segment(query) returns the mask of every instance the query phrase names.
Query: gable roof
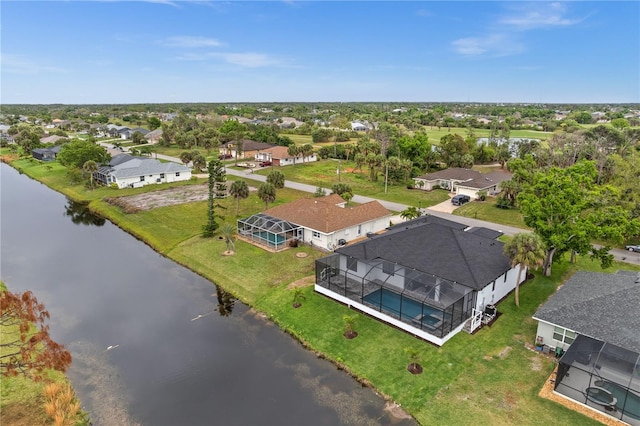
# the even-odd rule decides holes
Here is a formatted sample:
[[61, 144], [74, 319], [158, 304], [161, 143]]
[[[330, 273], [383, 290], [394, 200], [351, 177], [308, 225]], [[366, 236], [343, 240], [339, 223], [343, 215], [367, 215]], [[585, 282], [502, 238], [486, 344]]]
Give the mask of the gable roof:
[[352, 207], [338, 207], [346, 201], [336, 194], [332, 194], [324, 197], [298, 199], [292, 202], [274, 207], [264, 211], [263, 213], [301, 226], [327, 234], [376, 219], [391, 216], [390, 212], [377, 201], [373, 201]]
[[375, 236], [367, 240], [337, 249], [339, 253], [367, 261], [377, 259], [385, 260], [429, 274], [432, 274], [477, 290], [481, 289], [503, 274], [511, 268], [509, 260], [503, 253], [503, 243], [495, 240], [461, 230], [436, 220], [431, 220], [432, 216], [428, 216], [421, 225], [412, 226]]
[[533, 318], [556, 325], [599, 340], [636, 352], [640, 352], [640, 273], [633, 273], [621, 271], [615, 274], [578, 271], [534, 314]]

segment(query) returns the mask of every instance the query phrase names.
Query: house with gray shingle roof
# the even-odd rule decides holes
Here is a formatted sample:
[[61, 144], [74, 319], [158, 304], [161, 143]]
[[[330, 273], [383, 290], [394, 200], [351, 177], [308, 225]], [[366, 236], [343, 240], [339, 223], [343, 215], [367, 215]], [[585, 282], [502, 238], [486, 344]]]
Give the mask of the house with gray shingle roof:
[[346, 206], [347, 202], [335, 193], [324, 197], [303, 198], [268, 209], [259, 214], [238, 221], [238, 233], [247, 239], [277, 249], [284, 248], [287, 241], [293, 239], [310, 244], [320, 249], [330, 251], [341, 245], [349, 242], [383, 230], [388, 226], [392, 214], [377, 201], [373, 201], [355, 206]]
[[575, 273], [532, 317], [538, 321], [537, 341], [546, 348], [556, 348], [556, 355], [562, 356], [559, 362], [554, 383], [554, 392], [592, 409], [629, 424], [640, 426], [640, 272], [620, 271], [613, 274], [579, 271]]
[[542, 337], [543, 342], [552, 348], [559, 347], [566, 350], [577, 335], [583, 335], [640, 352], [640, 273], [620, 271], [614, 274], [578, 271], [534, 314], [533, 318], [538, 321], [538, 336]]
[[436, 188], [441, 188], [457, 194], [469, 195], [473, 200], [479, 198], [479, 193], [484, 191], [488, 195], [495, 195], [501, 191], [500, 185], [502, 182], [511, 178], [511, 174], [506, 171], [498, 171], [485, 174], [472, 169], [458, 168], [454, 167], [423, 175], [413, 178], [415, 188], [430, 191]]
[[94, 175], [96, 181], [108, 186], [116, 183], [119, 189], [130, 187], [139, 187], [147, 185], [189, 180], [192, 175], [191, 169], [181, 164], [170, 162], [162, 162], [156, 159], [145, 158], [132, 156], [128, 154], [121, 154], [113, 157], [108, 166], [101, 166]]
[[358, 242], [336, 249], [335, 253], [316, 262], [316, 291], [349, 306], [439, 346], [461, 331], [467, 323], [474, 323], [472, 329], [477, 327], [476, 321], [481, 321], [484, 310], [507, 296], [515, 287], [518, 276], [518, 267], [512, 268], [508, 259], [503, 252], [503, 244], [495, 239], [496, 235], [480, 230], [473, 232], [466, 225], [432, 216], [425, 216], [390, 227], [387, 231]]

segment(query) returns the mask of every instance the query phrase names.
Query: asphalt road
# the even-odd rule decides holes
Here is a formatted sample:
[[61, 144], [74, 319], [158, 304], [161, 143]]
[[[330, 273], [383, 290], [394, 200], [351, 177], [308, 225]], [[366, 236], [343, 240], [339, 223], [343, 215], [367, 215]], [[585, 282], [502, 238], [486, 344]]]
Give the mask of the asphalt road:
[[[520, 228], [498, 224], [481, 220], [454, 215], [427, 208], [422, 211], [431, 215], [451, 220], [474, 227], [483, 227], [499, 231], [509, 236], [522, 232], [526, 232], [526, 230]], [[352, 201], [360, 204], [375, 200], [379, 201], [384, 207], [393, 212], [400, 212], [406, 209], [409, 205], [381, 200], [374, 198], [357, 195], [353, 195]], [[615, 248], [610, 251], [615, 260], [633, 264], [640, 265], [640, 253], [629, 252], [625, 250]], [[258, 174], [254, 174], [252, 170], [239, 170], [226, 168], [226, 173], [230, 175], [261, 182], [266, 181], [266, 177]], [[285, 187], [315, 194], [317, 186], [310, 185], [286, 180]], [[180, 163], [182, 163], [178, 158], [157, 154], [157, 158]], [[331, 188], [324, 188], [327, 194], [331, 192]]]

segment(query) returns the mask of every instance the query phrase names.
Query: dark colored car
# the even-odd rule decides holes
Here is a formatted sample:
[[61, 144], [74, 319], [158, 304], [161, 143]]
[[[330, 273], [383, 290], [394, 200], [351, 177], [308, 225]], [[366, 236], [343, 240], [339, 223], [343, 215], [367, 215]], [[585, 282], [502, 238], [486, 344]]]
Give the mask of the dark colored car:
[[452, 205], [460, 206], [470, 201], [470, 196], [461, 194], [459, 194], [454, 196], [451, 200]]
[[640, 244], [638, 245], [629, 245], [625, 246], [625, 249], [632, 252], [639, 252], [640, 254]]
[[230, 159], [233, 157], [231, 154], [221, 154], [223, 155], [219, 155], [219, 160], [223, 160]]
[[259, 167], [264, 167], [271, 166], [272, 164], [272, 162], [270, 161], [264, 161], [259, 164], [261, 166]]

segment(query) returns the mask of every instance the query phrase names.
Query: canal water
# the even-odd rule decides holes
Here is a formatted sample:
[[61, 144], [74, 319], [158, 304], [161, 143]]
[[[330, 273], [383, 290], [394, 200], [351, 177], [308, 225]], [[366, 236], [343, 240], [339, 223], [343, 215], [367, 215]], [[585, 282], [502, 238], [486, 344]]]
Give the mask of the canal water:
[[164, 257], [109, 222], [94, 216], [62, 195], [2, 164], [0, 168], [1, 278], [13, 292], [31, 290], [49, 311], [52, 337], [72, 351], [73, 363], [68, 373], [83, 405], [95, 425], [368, 425], [386, 424], [413, 425], [414, 420], [398, 418], [389, 412], [383, 399], [326, 361], [318, 358], [286, 334], [208, 281]]

